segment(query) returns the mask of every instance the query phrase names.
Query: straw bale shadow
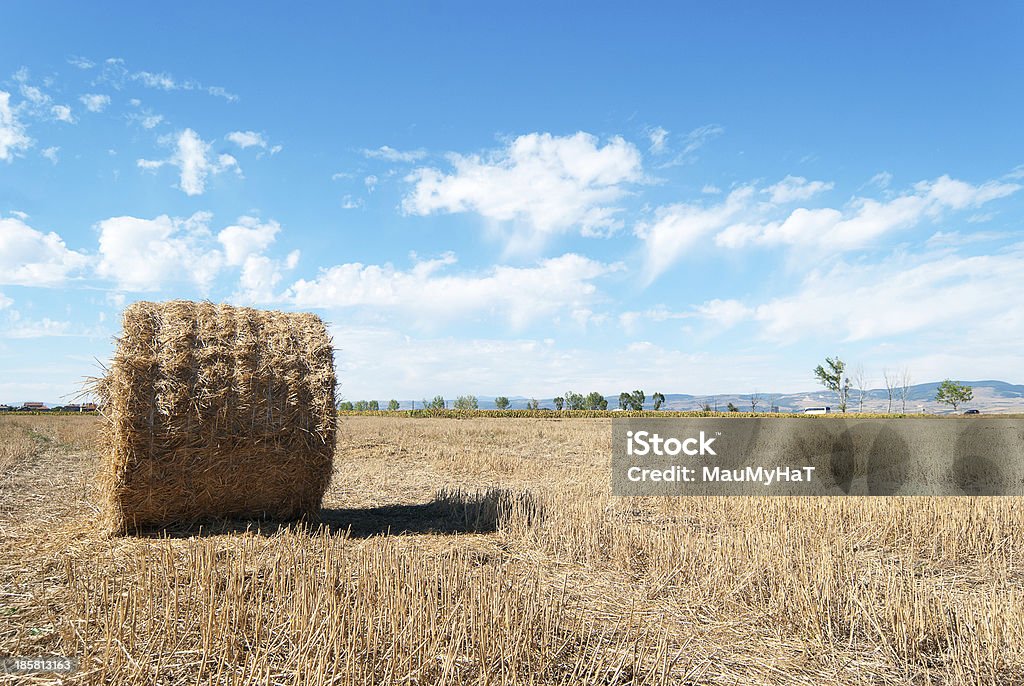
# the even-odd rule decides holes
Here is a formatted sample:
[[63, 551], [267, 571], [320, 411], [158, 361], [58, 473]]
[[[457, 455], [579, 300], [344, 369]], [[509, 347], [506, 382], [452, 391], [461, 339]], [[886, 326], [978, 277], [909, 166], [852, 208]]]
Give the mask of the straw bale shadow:
[[270, 536], [289, 530], [314, 532], [321, 531], [357, 538], [392, 535], [451, 535], [463, 533], [492, 533], [514, 520], [532, 526], [542, 519], [542, 507], [533, 492], [493, 488], [479, 491], [466, 491], [459, 489], [441, 489], [432, 501], [424, 503], [400, 504], [361, 508], [323, 508], [318, 519], [284, 521], [269, 519], [224, 519], [135, 531], [138, 536], [156, 538], [186, 538], [245, 533]]

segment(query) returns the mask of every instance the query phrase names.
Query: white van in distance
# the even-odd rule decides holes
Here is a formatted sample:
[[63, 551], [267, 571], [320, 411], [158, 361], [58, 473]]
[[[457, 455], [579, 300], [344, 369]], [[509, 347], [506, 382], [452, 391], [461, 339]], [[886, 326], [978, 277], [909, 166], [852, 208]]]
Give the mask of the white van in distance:
[[812, 407], [803, 409], [803, 414], [808, 415], [820, 415], [827, 414], [831, 413], [831, 408], [827, 406], [823, 407]]

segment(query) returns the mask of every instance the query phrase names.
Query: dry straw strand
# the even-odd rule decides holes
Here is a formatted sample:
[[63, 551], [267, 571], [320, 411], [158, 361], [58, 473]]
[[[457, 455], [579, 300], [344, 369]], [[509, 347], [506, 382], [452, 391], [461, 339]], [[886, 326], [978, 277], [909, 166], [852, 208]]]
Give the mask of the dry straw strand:
[[335, 438], [333, 347], [324, 323], [314, 314], [268, 311], [204, 302], [177, 300], [160, 303], [143, 301], [130, 305], [123, 314], [123, 331], [107, 374], [97, 385], [106, 420], [106, 459], [104, 481], [110, 528], [117, 533], [226, 517], [267, 517], [285, 519], [316, 516], [331, 475]]

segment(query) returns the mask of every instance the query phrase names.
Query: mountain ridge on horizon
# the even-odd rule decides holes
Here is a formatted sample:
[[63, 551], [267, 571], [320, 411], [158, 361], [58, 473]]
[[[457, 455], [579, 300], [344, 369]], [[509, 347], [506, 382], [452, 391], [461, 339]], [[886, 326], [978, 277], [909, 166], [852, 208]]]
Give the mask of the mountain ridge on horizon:
[[[971, 408], [983, 411], [1024, 411], [1024, 385], [989, 379], [985, 380], [958, 382], [973, 387], [974, 399], [959, 409]], [[768, 412], [776, 405], [781, 413], [799, 411], [807, 407], [826, 405], [836, 409], [837, 399], [834, 392], [822, 388], [792, 393], [758, 392], [757, 411]], [[741, 394], [736, 393], [703, 394], [665, 393], [665, 402], [661, 408], [667, 410], [699, 410], [705, 403], [724, 411], [731, 402], [744, 412], [750, 410], [754, 393]], [[950, 412], [949, 406], [934, 402], [935, 392], [941, 381], [931, 381], [910, 386], [907, 399], [907, 412]], [[885, 387], [864, 390], [864, 410], [875, 412], [888, 410], [888, 395]], [[533, 398], [526, 396], [508, 396], [511, 409], [524, 409]], [[495, 409], [495, 396], [477, 395], [479, 409]], [[851, 389], [848, 404], [848, 411], [856, 411], [860, 406], [859, 390]], [[401, 409], [412, 409], [414, 404], [421, 407], [422, 400], [399, 400]], [[608, 401], [609, 410], [618, 407], [618, 394], [602, 396]], [[898, 388], [893, 391], [893, 412], [900, 411], [901, 405]], [[542, 408], [553, 408], [553, 398], [536, 398]], [[645, 400], [644, 409], [652, 409], [652, 396], [655, 391], [649, 391]], [[0, 402], [0, 404], [17, 408], [30, 401]], [[388, 399], [376, 398], [382, 410], [387, 406]], [[450, 407], [457, 396], [444, 398]], [[48, 409], [63, 404], [45, 402]], [[339, 402], [349, 399], [339, 394]]]

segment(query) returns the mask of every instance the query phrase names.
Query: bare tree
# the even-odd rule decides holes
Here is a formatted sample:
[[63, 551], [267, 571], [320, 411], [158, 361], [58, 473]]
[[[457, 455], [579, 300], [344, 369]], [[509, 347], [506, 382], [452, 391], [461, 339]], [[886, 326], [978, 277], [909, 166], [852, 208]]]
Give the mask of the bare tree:
[[779, 409], [777, 404], [778, 396], [777, 394], [770, 394], [768, 397], [769, 408], [771, 413], [778, 413]]
[[867, 382], [866, 376], [863, 364], [858, 364], [854, 372], [854, 376], [853, 378], [854, 384], [858, 391], [858, 412], [863, 413], [863, 405]]
[[756, 389], [751, 395], [750, 398], [751, 412], [756, 414], [756, 408], [760, 402], [761, 397]]
[[888, 404], [887, 413], [891, 413], [894, 394], [897, 388], [898, 380], [896, 373], [891, 372], [886, 368], [883, 371], [883, 375], [888, 397]]
[[912, 378], [908, 367], [904, 366], [900, 374], [899, 385], [899, 395], [902, 405], [902, 413], [906, 415], [906, 405], [909, 395], [909, 391], [912, 384]]

